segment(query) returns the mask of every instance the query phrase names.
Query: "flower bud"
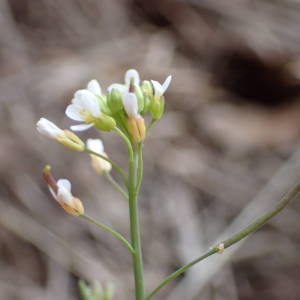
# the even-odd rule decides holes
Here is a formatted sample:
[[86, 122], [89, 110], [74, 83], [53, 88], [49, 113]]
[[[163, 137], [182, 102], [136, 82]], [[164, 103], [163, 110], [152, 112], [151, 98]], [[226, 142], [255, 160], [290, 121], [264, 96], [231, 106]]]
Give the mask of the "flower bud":
[[127, 121], [127, 126], [128, 130], [136, 143], [139, 143], [144, 140], [146, 134], [146, 130], [145, 125], [144, 118], [140, 116], [139, 116], [135, 118], [129, 117]]
[[84, 208], [81, 201], [77, 198], [72, 195], [71, 190], [71, 184], [69, 180], [65, 179], [60, 179], [56, 182], [54, 178], [51, 173], [51, 166], [46, 166], [43, 171], [43, 177], [46, 182], [51, 193], [54, 198], [65, 211], [69, 214], [73, 216], [79, 216], [84, 214]]
[[116, 124], [115, 120], [111, 117], [102, 113], [100, 118], [99, 119], [95, 119], [94, 122], [95, 128], [96, 128], [103, 131], [109, 131], [113, 130], [116, 126]]
[[153, 87], [150, 81], [146, 80], [144, 80], [141, 85], [141, 87], [143, 94], [149, 96], [149, 97], [153, 97], [154, 94]]
[[107, 104], [110, 109], [113, 115], [114, 114], [118, 112], [118, 111], [122, 110], [123, 106], [122, 101], [122, 97], [120, 91], [116, 89], [112, 89], [112, 90], [108, 95]]
[[156, 120], [161, 118], [164, 112], [164, 110], [165, 100], [163, 96], [157, 97], [155, 95], [155, 98], [154, 96], [150, 105], [150, 112], [153, 119]]
[[143, 111], [144, 107], [144, 96], [142, 91], [140, 87], [136, 85], [134, 87], [134, 91], [138, 101], [138, 112], [139, 112]]
[[73, 150], [81, 152], [84, 151], [84, 143], [77, 135], [72, 132], [68, 130], [63, 130], [58, 127], [52, 122], [44, 118], [41, 118], [37, 123], [37, 130], [42, 134], [55, 140], [61, 144]]
[[[96, 155], [90, 154], [91, 160], [91, 165], [94, 170], [97, 174], [102, 175], [107, 172], [110, 172], [112, 167], [110, 163], [107, 161]], [[106, 153], [104, 151], [104, 147], [102, 141], [99, 139], [88, 139], [87, 142], [87, 149], [88, 149], [94, 152], [103, 156], [108, 157]]]
[[146, 80], [142, 82], [141, 89], [144, 95], [144, 107], [141, 113], [143, 115], [149, 112], [151, 106], [152, 100], [154, 94], [153, 87], [150, 81], [146, 81]]

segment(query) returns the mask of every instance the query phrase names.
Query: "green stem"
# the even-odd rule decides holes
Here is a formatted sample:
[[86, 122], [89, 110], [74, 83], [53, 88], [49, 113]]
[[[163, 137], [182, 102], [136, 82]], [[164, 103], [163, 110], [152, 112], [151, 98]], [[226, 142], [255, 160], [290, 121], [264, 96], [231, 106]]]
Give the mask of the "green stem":
[[87, 148], [86, 147], [84, 151], [89, 154], [96, 156], [110, 163], [112, 166], [117, 172], [119, 174], [125, 185], [127, 185], [127, 178], [122, 168], [116, 163], [107, 157], [91, 150]]
[[80, 216], [81, 218], [90, 222], [102, 229], [111, 234], [119, 240], [131, 253], [133, 256], [135, 253], [135, 251], [130, 243], [119, 233], [108, 226], [104, 224], [97, 221], [85, 214]]
[[137, 184], [136, 188], [138, 194], [139, 192], [142, 181], [143, 173], [143, 143], [140, 143], [138, 146], [138, 165], [137, 180]]
[[243, 239], [258, 230], [262, 226], [269, 220], [276, 215], [286, 207], [291, 200], [295, 198], [300, 191], [300, 184], [297, 184], [292, 190], [282, 197], [281, 201], [271, 210], [260, 217], [255, 221], [242, 230], [212, 248], [204, 254], [187, 264], [180, 268], [165, 279], [155, 288], [150, 293], [144, 300], [149, 300], [162, 288], [174, 279], [183, 273], [191, 267], [196, 264], [200, 262], [206, 258], [216, 253], [220, 253], [222, 248], [224, 249], [229, 247]]
[[104, 175], [107, 179], [114, 187], [124, 198], [124, 199], [128, 200], [128, 196], [126, 192], [123, 189], [115, 180], [111, 175], [109, 172], [105, 172], [106, 173]]
[[[133, 145], [130, 140], [117, 126], [114, 130], [123, 140], [127, 146], [129, 159], [129, 173], [128, 182], [127, 189], [128, 187], [129, 204], [130, 226], [131, 240], [131, 244], [134, 250], [134, 253], [132, 253], [132, 259], [134, 275], [135, 287], [135, 296], [136, 300], [144, 300], [144, 277], [142, 253], [141, 245], [140, 230], [139, 222], [138, 205], [138, 193], [137, 184], [140, 185], [141, 183], [143, 173], [142, 164], [142, 158], [141, 154], [142, 148], [137, 154], [136, 147], [131, 146]], [[140, 158], [137, 166], [136, 161], [137, 156]]]
[[134, 153], [133, 148], [129, 139], [118, 127], [115, 127], [114, 131], [122, 138], [126, 145], [128, 150], [129, 156], [129, 160], [134, 160]]
[[136, 300], [144, 300], [144, 288], [143, 267], [142, 252], [141, 247], [140, 230], [139, 225], [138, 206], [136, 185], [137, 177], [136, 179], [135, 161], [130, 159], [129, 164], [129, 183], [128, 187], [129, 199], [130, 224], [131, 240], [132, 245], [135, 252], [132, 255], [133, 267], [134, 271], [135, 287], [135, 292]]

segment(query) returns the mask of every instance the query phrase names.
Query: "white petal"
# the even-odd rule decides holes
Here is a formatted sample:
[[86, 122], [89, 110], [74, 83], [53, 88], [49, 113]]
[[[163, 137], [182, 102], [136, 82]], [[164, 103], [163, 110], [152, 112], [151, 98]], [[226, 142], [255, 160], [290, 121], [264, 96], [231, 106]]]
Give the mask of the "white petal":
[[94, 124], [81, 124], [79, 125], [74, 125], [70, 127], [72, 129], [70, 130], [77, 131], [83, 131], [88, 129], [94, 126], [92, 125]]
[[164, 91], [163, 92], [163, 88], [162, 86], [158, 81], [152, 80], [151, 81], [151, 82], [153, 86], [154, 92], [154, 96], [158, 96], [156, 97], [162, 96]]
[[163, 95], [169, 86], [172, 79], [172, 77], [170, 74], [166, 79], [162, 85]]
[[57, 182], [58, 189], [57, 192], [57, 201], [62, 202], [69, 203], [72, 201], [73, 197], [72, 193], [71, 192], [71, 184], [69, 180], [65, 179], [59, 179]]
[[57, 182], [57, 184], [58, 188], [63, 187], [70, 192], [71, 192], [71, 182], [69, 180], [65, 179], [59, 179]]
[[58, 127], [52, 122], [45, 118], [42, 118], [37, 122], [36, 127], [38, 131], [39, 132], [44, 135], [51, 138], [56, 138], [59, 134], [63, 133], [63, 130]]
[[79, 105], [75, 104], [71, 104], [67, 106], [65, 113], [70, 119], [77, 121], [83, 121], [83, 119], [80, 113], [81, 107]]
[[138, 71], [134, 69], [129, 69], [125, 74], [125, 83], [128, 87], [129, 86], [132, 78], [134, 79], [134, 83], [135, 85], [139, 85], [140, 83], [140, 77]]
[[126, 92], [122, 94], [122, 100], [124, 108], [128, 116], [135, 118], [138, 117], [138, 101], [136, 96], [134, 93]]
[[100, 95], [102, 94], [101, 87], [98, 81], [94, 79], [90, 81], [87, 85], [87, 89], [91, 92], [96, 95]]
[[78, 105], [84, 109], [85, 109], [91, 113], [94, 117], [98, 117], [100, 114], [100, 104], [98, 100], [94, 94], [93, 94], [88, 90], [78, 90], [74, 95], [75, 99], [74, 99], [73, 103]]
[[66, 204], [71, 204], [74, 197], [73, 196], [69, 190], [68, 190], [63, 186], [59, 187], [58, 186], [57, 197], [57, 201], [59, 202], [68, 203]]
[[103, 143], [100, 139], [88, 139], [86, 143], [87, 144], [87, 148], [90, 150], [99, 154], [102, 154], [104, 152], [104, 148]]
[[111, 84], [108, 88], [108, 92], [110, 92], [114, 89], [118, 90], [121, 93], [123, 93], [129, 89], [125, 86], [126, 85], [115, 83], [113, 84]]

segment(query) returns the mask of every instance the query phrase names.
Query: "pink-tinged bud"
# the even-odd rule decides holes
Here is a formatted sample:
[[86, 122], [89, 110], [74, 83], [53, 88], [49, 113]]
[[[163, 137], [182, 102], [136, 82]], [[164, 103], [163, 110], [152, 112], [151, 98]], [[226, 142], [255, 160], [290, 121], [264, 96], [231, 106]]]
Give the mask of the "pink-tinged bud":
[[51, 166], [46, 166], [43, 171], [43, 177], [46, 182], [51, 193], [54, 198], [65, 211], [69, 214], [73, 216], [79, 216], [84, 214], [84, 208], [81, 201], [77, 198], [72, 195], [71, 190], [71, 184], [69, 180], [65, 179], [59, 179], [56, 183], [56, 181], [51, 173]]

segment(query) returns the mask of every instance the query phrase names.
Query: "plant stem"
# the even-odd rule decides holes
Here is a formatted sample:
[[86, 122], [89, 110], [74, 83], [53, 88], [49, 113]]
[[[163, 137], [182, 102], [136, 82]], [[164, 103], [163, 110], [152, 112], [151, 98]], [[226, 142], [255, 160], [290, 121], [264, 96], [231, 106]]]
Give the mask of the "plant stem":
[[137, 177], [137, 181], [136, 188], [138, 194], [139, 192], [142, 181], [143, 173], [143, 143], [140, 143], [138, 146], [138, 168]]
[[127, 147], [129, 156], [129, 160], [134, 160], [134, 153], [133, 148], [129, 139], [118, 127], [115, 127], [114, 131], [122, 138], [125, 143]]
[[170, 275], [166, 278], [155, 288], [150, 293], [144, 300], [149, 300], [162, 288], [174, 279], [183, 273], [191, 267], [212, 255], [219, 252], [220, 254], [221, 246], [222, 244], [223, 249], [227, 248], [245, 238], [256, 231], [262, 226], [269, 220], [276, 215], [286, 207], [291, 200], [295, 198], [300, 191], [300, 184], [298, 184], [289, 192], [284, 196], [282, 198], [278, 204], [271, 210], [260, 217], [252, 223], [242, 230], [212, 248], [204, 254], [187, 264], [177, 270]]
[[135, 253], [135, 251], [130, 243], [119, 233], [108, 226], [95, 220], [91, 217], [85, 214], [80, 216], [81, 218], [90, 222], [102, 229], [111, 234], [119, 240], [131, 253], [133, 256]]
[[138, 206], [138, 202], [137, 195], [138, 197], [138, 192], [136, 188], [137, 180], [137, 173], [140, 173], [140, 167], [138, 167], [138, 171], [136, 173], [136, 164], [133, 158], [137, 155], [133, 155], [129, 161], [129, 183], [128, 185], [129, 203], [130, 223], [131, 241], [134, 252], [132, 255], [133, 267], [134, 271], [135, 289], [135, 294], [136, 300], [144, 300], [144, 289], [143, 266], [142, 254], [141, 245], [140, 232], [139, 223]]
[[126, 192], [123, 189], [115, 180], [108, 171], [104, 175], [107, 179], [114, 187], [124, 198], [124, 199], [128, 200], [128, 196]]

